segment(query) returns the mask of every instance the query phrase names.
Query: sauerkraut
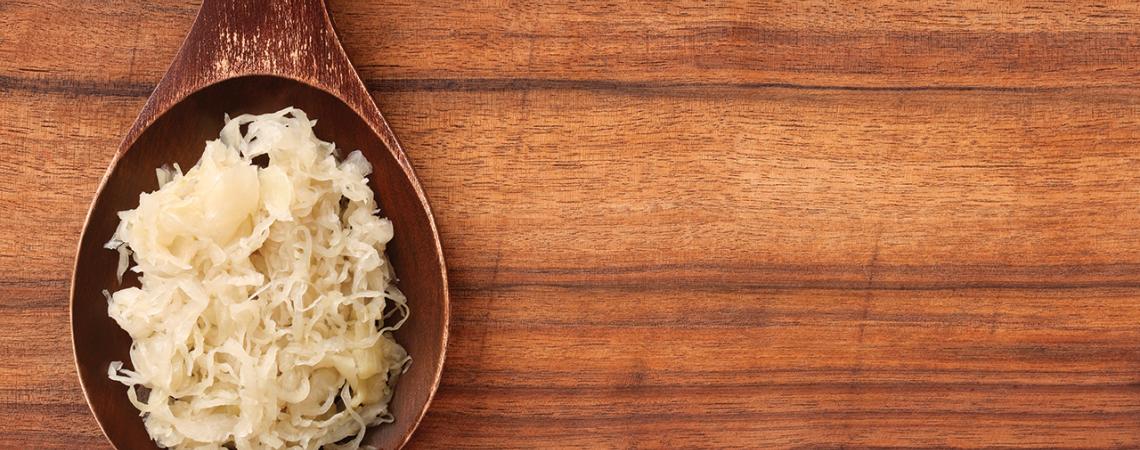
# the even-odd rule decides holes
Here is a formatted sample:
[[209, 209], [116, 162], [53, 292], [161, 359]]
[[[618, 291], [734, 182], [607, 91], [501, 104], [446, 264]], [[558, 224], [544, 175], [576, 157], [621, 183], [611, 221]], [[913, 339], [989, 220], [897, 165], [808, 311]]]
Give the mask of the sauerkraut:
[[207, 142], [199, 162], [183, 174], [179, 167], [158, 169], [159, 189], [140, 195], [138, 208], [118, 213], [120, 223], [107, 247], [120, 251], [119, 277], [128, 268], [138, 274], [139, 285], [109, 294], [109, 315], [132, 337], [130, 370], [117, 360], [108, 367], [108, 376], [128, 386], [126, 394], [139, 412], [150, 435], [160, 446], [180, 449], [359, 448], [367, 426], [393, 421], [387, 406], [397, 379], [411, 359], [391, 335], [408, 317], [406, 299], [394, 284], [395, 275], [384, 253], [394, 228], [379, 212], [367, 179], [372, 167], [357, 150], [340, 159], [334, 144], [316, 138], [311, 120], [300, 109], [288, 108], [271, 114], [227, 117], [219, 139]]

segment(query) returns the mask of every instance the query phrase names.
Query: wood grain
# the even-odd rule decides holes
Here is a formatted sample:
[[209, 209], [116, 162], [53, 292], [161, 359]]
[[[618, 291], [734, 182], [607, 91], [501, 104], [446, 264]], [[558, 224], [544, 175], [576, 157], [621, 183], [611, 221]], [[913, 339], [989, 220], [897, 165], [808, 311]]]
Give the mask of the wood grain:
[[[366, 2], [332, 0], [329, 6], [345, 48], [406, 150], [432, 203], [450, 269], [453, 326], [442, 386], [410, 448], [870, 447], [1140, 447], [1140, 221], [1140, 6], [1122, 2], [662, 2]], [[115, 147], [176, 51], [197, 9], [195, 3], [123, 1], [95, 3], [5, 1], [0, 4], [0, 295], [0, 447], [70, 448], [106, 445], [82, 400], [69, 354], [66, 283], [83, 214]]]

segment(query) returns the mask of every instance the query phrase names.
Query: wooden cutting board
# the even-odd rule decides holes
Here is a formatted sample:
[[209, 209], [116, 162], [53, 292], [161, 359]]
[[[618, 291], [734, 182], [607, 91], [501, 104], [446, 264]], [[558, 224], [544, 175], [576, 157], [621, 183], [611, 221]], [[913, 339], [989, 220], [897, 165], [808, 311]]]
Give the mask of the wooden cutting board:
[[[345, 47], [408, 152], [435, 210], [451, 274], [453, 327], [443, 385], [411, 448], [918, 446], [1140, 447], [1140, 4], [1133, 2], [787, 2], [450, 2], [329, 0]], [[198, 4], [178, 1], [0, 1], [0, 448], [101, 448], [107, 445], [82, 399], [70, 350], [66, 289], [83, 216], [115, 148], [186, 33]]]

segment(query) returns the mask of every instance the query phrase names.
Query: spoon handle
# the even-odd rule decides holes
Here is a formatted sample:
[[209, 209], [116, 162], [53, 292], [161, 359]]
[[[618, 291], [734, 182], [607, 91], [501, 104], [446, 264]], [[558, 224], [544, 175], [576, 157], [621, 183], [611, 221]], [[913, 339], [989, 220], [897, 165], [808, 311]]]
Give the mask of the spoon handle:
[[175, 73], [191, 74], [206, 82], [246, 75], [278, 75], [326, 85], [318, 87], [332, 88], [339, 84], [339, 71], [350, 65], [337, 40], [323, 0], [205, 0], [176, 61], [187, 64]]
[[249, 75], [271, 75], [294, 79], [326, 91], [342, 99], [377, 128], [387, 128], [362, 82], [352, 66], [337, 37], [323, 0], [204, 0], [192, 27], [170, 67], [145, 106], [138, 124], [145, 126], [187, 95], [219, 81]]

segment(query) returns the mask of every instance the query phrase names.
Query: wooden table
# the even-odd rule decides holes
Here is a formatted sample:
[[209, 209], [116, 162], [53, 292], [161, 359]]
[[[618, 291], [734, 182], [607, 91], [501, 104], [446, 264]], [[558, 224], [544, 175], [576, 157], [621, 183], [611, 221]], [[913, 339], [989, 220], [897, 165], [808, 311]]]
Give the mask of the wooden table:
[[[520, 3], [329, 0], [345, 47], [407, 150], [435, 210], [451, 274], [453, 327], [443, 385], [411, 448], [918, 446], [1140, 447], [1140, 4], [1120, 2], [897, 1]], [[0, 2], [0, 448], [99, 448], [107, 445], [85, 405], [74, 370], [68, 328], [68, 281], [83, 216], [116, 146], [181, 43], [198, 5], [176, 0]]]

